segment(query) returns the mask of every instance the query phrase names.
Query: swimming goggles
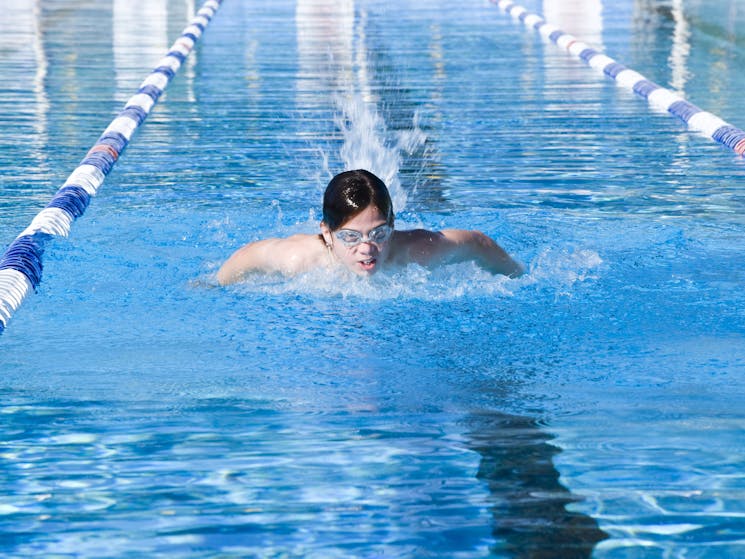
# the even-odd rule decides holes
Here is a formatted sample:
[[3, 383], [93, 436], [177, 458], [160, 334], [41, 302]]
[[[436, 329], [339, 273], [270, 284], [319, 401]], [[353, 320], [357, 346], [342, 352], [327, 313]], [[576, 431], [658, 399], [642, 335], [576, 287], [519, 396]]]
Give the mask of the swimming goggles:
[[362, 233], [358, 231], [350, 229], [342, 229], [335, 232], [336, 238], [340, 240], [345, 247], [352, 248], [364, 242], [379, 244], [386, 242], [393, 232], [393, 227], [386, 223], [371, 230], [368, 234], [366, 240]]

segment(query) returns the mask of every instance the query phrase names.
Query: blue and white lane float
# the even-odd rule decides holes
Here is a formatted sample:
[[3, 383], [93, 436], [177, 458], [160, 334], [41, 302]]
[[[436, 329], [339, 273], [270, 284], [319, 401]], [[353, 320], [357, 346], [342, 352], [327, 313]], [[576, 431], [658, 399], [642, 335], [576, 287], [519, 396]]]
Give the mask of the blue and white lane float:
[[0, 259], [0, 335], [4, 330], [8, 321], [31, 291], [37, 289], [41, 281], [44, 244], [51, 238], [68, 236], [74, 220], [81, 216], [126, 147], [136, 129], [143, 123], [150, 111], [192, 50], [219, 8], [223, 0], [207, 0], [155, 68], [142, 83], [136, 94], [129, 99], [120, 113], [109, 125], [75, 170], [69, 176], [47, 206], [36, 215], [30, 224], [9, 246]]
[[728, 147], [741, 156], [745, 156], [745, 131], [726, 122], [717, 116], [692, 104], [673, 92], [649, 80], [642, 75], [591, 47], [574, 36], [545, 21], [540, 15], [530, 13], [523, 7], [509, 0], [490, 0], [504, 12], [524, 24], [527, 28], [537, 30], [544, 39], [551, 41], [588, 65], [613, 79], [620, 85], [647, 99], [648, 103], [654, 108], [669, 112], [684, 121], [690, 129], [699, 132], [715, 141]]

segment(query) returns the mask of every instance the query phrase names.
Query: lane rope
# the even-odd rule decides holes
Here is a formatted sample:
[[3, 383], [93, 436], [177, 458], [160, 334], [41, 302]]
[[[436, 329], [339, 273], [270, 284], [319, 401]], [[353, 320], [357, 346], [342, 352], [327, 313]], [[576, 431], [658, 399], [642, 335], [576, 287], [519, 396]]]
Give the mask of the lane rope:
[[653, 108], [669, 112], [684, 121], [689, 128], [729, 148], [740, 156], [745, 156], [745, 131], [725, 121], [719, 117], [694, 105], [675, 93], [649, 80], [644, 76], [622, 64], [548, 22], [544, 18], [509, 0], [490, 0], [504, 12], [527, 27], [536, 31], [546, 40], [551, 41], [588, 65], [616, 81], [621, 86], [646, 99]]
[[46, 242], [55, 237], [68, 237], [73, 221], [83, 214], [105, 179], [128, 144], [135, 131], [144, 121], [159, 98], [188, 56], [218, 10], [223, 0], [207, 0], [185, 28], [166, 54], [141, 84], [136, 94], [131, 97], [54, 196], [48, 205], [35, 216], [27, 228], [18, 235], [0, 258], [0, 335], [4, 330], [9, 320], [30, 292], [36, 290], [41, 282], [42, 268], [42, 258]]

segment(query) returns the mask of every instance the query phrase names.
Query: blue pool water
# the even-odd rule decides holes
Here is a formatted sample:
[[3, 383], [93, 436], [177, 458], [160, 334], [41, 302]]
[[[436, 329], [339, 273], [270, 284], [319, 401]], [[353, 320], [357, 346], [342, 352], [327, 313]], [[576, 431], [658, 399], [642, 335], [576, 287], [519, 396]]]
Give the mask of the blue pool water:
[[[0, 551], [4, 557], [406, 557], [719, 558], [745, 556], [745, 414], [744, 159], [688, 129], [484, 2], [310, 2], [226, 0], [202, 39], [69, 236], [47, 244], [43, 282], [12, 318], [0, 340]], [[0, 242], [5, 248], [43, 208], [199, 7], [188, 1], [25, 0], [6, 8], [9, 24], [0, 37]], [[400, 226], [481, 228], [528, 266], [529, 274], [516, 280], [488, 276], [468, 263], [430, 271], [414, 267], [365, 281], [326, 271], [289, 279], [261, 278], [227, 289], [214, 285], [216, 267], [240, 244], [266, 236], [316, 231], [322, 190], [333, 172], [356, 166], [371, 167], [391, 183]], [[735, 1], [546, 2], [523, 4], [655, 81], [741, 128], [745, 54], [742, 7]]]

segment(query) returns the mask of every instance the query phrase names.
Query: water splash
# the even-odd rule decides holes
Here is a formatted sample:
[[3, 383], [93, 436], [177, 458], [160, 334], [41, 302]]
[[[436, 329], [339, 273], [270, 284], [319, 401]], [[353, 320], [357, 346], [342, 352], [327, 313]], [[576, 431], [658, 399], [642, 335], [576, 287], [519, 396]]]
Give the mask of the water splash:
[[599, 278], [599, 269], [604, 262], [597, 252], [587, 249], [572, 250], [565, 248], [549, 248], [542, 251], [530, 264], [529, 273], [525, 276], [533, 283], [544, 286], [551, 286], [561, 293], [568, 294], [574, 285]]
[[532, 262], [528, 273], [522, 277], [515, 279], [489, 273], [472, 262], [459, 263], [441, 266], [431, 269], [414, 264], [391, 270], [384, 269], [369, 278], [359, 277], [341, 267], [316, 269], [290, 278], [278, 275], [254, 274], [233, 288], [244, 294], [262, 293], [272, 295], [297, 294], [323, 298], [327, 297], [354, 300], [400, 300], [451, 301], [466, 298], [488, 297], [509, 299], [524, 291], [531, 293], [537, 290], [549, 289], [563, 295], [570, 295], [575, 285], [598, 279], [602, 260], [596, 252], [589, 250], [555, 250], [547, 249]]
[[426, 301], [450, 301], [470, 296], [486, 295], [510, 297], [521, 281], [493, 275], [480, 269], [474, 263], [460, 263], [430, 269], [414, 264], [396, 270], [382, 270], [370, 278], [359, 277], [341, 267], [317, 269], [296, 276], [286, 277], [277, 275], [255, 274], [233, 288], [244, 295], [260, 293], [272, 295], [299, 294], [319, 298], [340, 298], [353, 301], [421, 300]]
[[382, 179], [388, 187], [393, 201], [394, 212], [399, 213], [406, 207], [407, 193], [401, 184], [399, 174], [403, 153], [413, 153], [426, 142], [426, 134], [418, 127], [418, 117], [413, 118], [411, 128], [397, 134], [389, 133], [386, 124], [374, 104], [366, 101], [359, 95], [338, 98], [335, 121], [342, 134], [343, 142], [339, 154], [345, 169], [367, 169]]

